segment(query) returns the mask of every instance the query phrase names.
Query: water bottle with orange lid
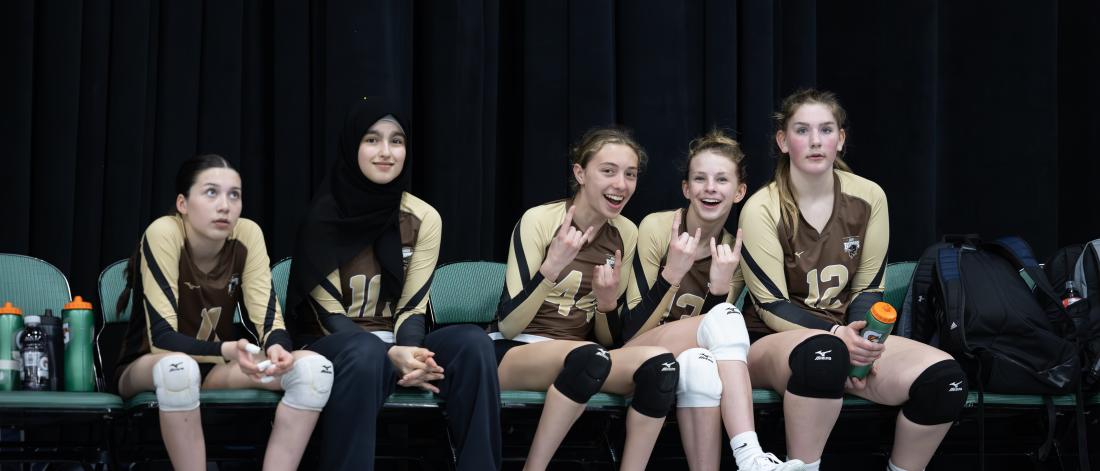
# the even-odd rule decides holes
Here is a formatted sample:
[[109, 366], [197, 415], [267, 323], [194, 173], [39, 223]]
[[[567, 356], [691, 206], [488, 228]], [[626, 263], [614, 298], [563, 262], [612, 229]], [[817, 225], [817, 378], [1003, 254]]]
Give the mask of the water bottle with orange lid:
[[[864, 338], [876, 343], [884, 343], [891, 332], [896, 321], [897, 313], [893, 306], [884, 302], [876, 302], [867, 313], [866, 318], [867, 325], [861, 330], [860, 335]], [[859, 366], [852, 366], [849, 376], [863, 379], [869, 372], [871, 368], [871, 364]]]
[[92, 344], [94, 333], [94, 313], [91, 303], [83, 300], [81, 296], [76, 296], [73, 300], [65, 305], [62, 312], [62, 316], [64, 336], [64, 391], [90, 392], [95, 390], [95, 378], [92, 351]]
[[18, 388], [22, 367], [18, 337], [23, 328], [23, 317], [21, 309], [12, 305], [10, 301], [4, 303], [3, 307], [0, 307], [0, 391], [10, 391]]

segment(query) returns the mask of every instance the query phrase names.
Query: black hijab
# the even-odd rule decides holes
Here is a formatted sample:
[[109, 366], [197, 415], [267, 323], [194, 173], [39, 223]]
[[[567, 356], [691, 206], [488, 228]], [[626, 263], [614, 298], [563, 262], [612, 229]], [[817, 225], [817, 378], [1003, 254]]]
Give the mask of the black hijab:
[[288, 286], [287, 315], [294, 317], [299, 306], [327, 275], [372, 245], [382, 273], [381, 290], [383, 299], [399, 299], [404, 280], [400, 236], [398, 227], [400, 202], [410, 180], [410, 165], [407, 157], [399, 175], [389, 183], [379, 185], [369, 180], [361, 171], [358, 162], [358, 149], [363, 136], [380, 119], [389, 115], [400, 124], [407, 136], [409, 128], [407, 119], [392, 102], [382, 98], [368, 97], [357, 101], [349, 111], [339, 138], [338, 158], [315, 195], [310, 209], [298, 232]]

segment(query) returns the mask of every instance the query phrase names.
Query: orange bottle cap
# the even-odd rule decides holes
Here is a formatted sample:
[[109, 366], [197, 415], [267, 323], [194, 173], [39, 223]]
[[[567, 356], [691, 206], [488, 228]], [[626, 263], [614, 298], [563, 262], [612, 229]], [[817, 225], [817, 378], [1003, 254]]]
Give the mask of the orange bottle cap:
[[93, 308], [91, 303], [84, 301], [81, 296], [76, 296], [72, 301], [64, 305], [64, 310], [90, 310]]
[[876, 302], [871, 308], [871, 312], [875, 319], [885, 324], [890, 324], [895, 323], [897, 317], [897, 313], [894, 307], [885, 302]]
[[13, 304], [9, 301], [5, 302], [3, 307], [0, 307], [0, 314], [10, 314], [21, 315], [23, 314], [21, 309], [12, 305]]

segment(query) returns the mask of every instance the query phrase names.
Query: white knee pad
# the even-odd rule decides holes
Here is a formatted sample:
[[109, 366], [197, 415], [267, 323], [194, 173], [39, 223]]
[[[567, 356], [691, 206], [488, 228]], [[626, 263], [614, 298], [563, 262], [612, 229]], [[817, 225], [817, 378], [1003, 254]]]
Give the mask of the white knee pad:
[[153, 380], [159, 409], [166, 412], [189, 411], [198, 408], [200, 404], [200, 395], [201, 377], [199, 367], [196, 361], [189, 356], [182, 354], [170, 354], [161, 359], [153, 366]]
[[290, 371], [282, 376], [281, 385], [284, 391], [284, 395], [281, 402], [291, 407], [302, 410], [321, 411], [327, 402], [333, 382], [334, 375], [332, 363], [321, 355], [311, 355], [296, 360]]
[[718, 361], [734, 360], [746, 362], [750, 341], [742, 313], [733, 305], [729, 303], [722, 303], [717, 305], [705, 314], [697, 332], [697, 341], [698, 345], [711, 351]]
[[717, 362], [711, 352], [703, 348], [693, 348], [684, 351], [676, 358], [680, 365], [679, 380], [677, 386], [677, 407], [716, 407], [720, 405], [722, 386], [717, 367]]

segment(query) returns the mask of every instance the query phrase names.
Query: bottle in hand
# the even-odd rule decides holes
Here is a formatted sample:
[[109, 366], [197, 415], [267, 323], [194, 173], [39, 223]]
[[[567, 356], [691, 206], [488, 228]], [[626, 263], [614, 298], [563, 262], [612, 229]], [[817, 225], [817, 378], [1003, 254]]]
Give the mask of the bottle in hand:
[[[860, 335], [864, 338], [876, 343], [884, 343], [894, 326], [897, 316], [896, 310], [890, 304], [883, 302], [878, 302], [873, 305], [866, 315], [866, 326], [861, 330]], [[848, 376], [864, 379], [870, 371], [872, 365], [865, 365], [857, 366], [853, 365]]]

